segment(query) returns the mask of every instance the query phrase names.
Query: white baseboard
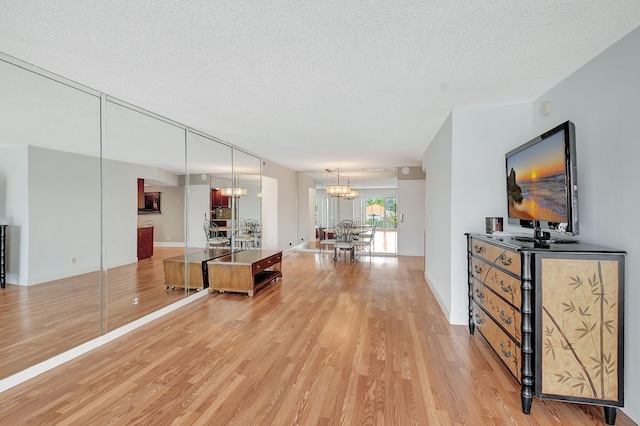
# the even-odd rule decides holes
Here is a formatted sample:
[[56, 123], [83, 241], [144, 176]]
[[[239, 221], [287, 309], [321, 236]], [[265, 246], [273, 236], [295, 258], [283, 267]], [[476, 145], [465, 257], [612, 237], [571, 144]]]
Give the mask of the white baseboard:
[[627, 391], [625, 394], [625, 406], [620, 409], [624, 414], [630, 418], [635, 422], [640, 424], [640, 403], [639, 401], [629, 397], [629, 393]]

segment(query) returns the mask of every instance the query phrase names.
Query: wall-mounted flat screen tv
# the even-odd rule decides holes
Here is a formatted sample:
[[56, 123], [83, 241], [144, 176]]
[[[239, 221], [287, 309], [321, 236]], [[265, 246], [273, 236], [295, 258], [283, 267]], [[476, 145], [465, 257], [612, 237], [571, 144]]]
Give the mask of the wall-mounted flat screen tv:
[[567, 121], [509, 152], [505, 155], [508, 211], [508, 224], [534, 229], [534, 240], [549, 239], [549, 231], [573, 235], [579, 235], [578, 206], [578, 185], [577, 181], [575, 127], [573, 123]]

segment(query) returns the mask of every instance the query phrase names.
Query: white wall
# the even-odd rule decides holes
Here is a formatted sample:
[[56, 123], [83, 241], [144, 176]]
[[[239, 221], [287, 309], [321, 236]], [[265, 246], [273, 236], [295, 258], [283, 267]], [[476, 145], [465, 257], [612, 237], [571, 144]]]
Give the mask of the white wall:
[[425, 277], [450, 322], [454, 324], [468, 324], [468, 299], [466, 241], [464, 234], [468, 232], [484, 232], [484, 217], [489, 216], [505, 216], [506, 208], [504, 170], [504, 153], [530, 139], [530, 104], [512, 105], [465, 109], [453, 111], [434, 140], [425, 152], [424, 165], [426, 173], [426, 220], [427, 240], [425, 262]]
[[278, 250], [278, 239], [279, 229], [278, 220], [278, 180], [274, 178], [263, 176], [262, 181], [262, 217], [261, 221], [262, 225], [262, 248], [269, 250]]
[[0, 145], [8, 145], [15, 144], [41, 146], [98, 157], [100, 153], [100, 97], [72, 88], [70, 84], [63, 84], [28, 71], [24, 68], [0, 60], [0, 123]]
[[28, 240], [29, 232], [28, 213], [29, 209], [28, 202], [28, 146], [8, 146], [0, 146], [0, 216], [11, 218], [11, 225], [7, 226], [6, 243], [6, 282], [23, 285], [27, 285], [28, 269], [29, 265], [28, 258]]
[[[4, 216], [12, 216], [12, 224], [8, 228], [8, 254], [7, 277], [9, 282], [26, 285], [59, 276], [62, 268], [72, 268], [80, 272], [89, 267], [88, 253], [82, 253], [75, 264], [70, 263], [74, 253], [85, 248], [86, 242], [79, 242], [76, 249], [70, 246], [67, 235], [62, 236], [61, 227], [67, 220], [58, 214], [63, 211], [68, 211], [84, 226], [88, 218], [82, 215], [92, 202], [91, 197], [72, 212], [76, 202], [65, 203], [72, 195], [63, 189], [59, 197], [54, 196], [59, 184], [64, 184], [73, 173], [73, 169], [63, 170], [69, 164], [64, 158], [59, 165], [54, 163], [57, 157], [39, 158], [39, 151], [33, 151], [33, 147], [43, 146], [82, 153], [86, 155], [98, 157], [100, 152], [100, 97], [74, 88], [72, 83], [64, 84], [29, 71], [23, 68], [0, 60], [0, 146], [4, 155], [12, 145], [22, 145], [19, 157], [22, 170], [15, 170], [16, 163], [4, 163], [0, 173], [11, 177], [5, 179], [8, 206], [0, 206], [0, 210], [9, 209]], [[75, 188], [83, 192], [88, 181], [76, 175], [80, 179], [70, 183], [69, 191]], [[61, 250], [44, 254], [45, 246], [50, 250], [62, 237]], [[42, 258], [46, 264], [57, 260], [59, 264], [47, 266], [36, 264]], [[37, 259], [29, 258], [30, 251], [38, 255]], [[30, 166], [32, 161], [37, 161], [37, 169]], [[97, 255], [92, 263], [97, 266], [99, 259]], [[28, 203], [38, 206], [39, 210], [35, 211]], [[37, 190], [30, 188], [29, 184], [38, 186]], [[99, 231], [99, 222], [93, 227]], [[40, 246], [31, 247], [30, 242]], [[97, 253], [92, 246], [91, 253]], [[94, 237], [92, 232], [87, 238]]]
[[453, 112], [453, 124], [451, 206], [451, 302], [450, 321], [455, 324], [468, 324], [468, 294], [467, 261], [465, 232], [485, 232], [485, 217], [504, 217], [507, 211], [505, 189], [505, 153], [530, 139], [530, 104], [521, 104], [459, 110]]
[[31, 146], [28, 150], [29, 200], [29, 232], [28, 236], [29, 260], [28, 284], [40, 283], [65, 277], [99, 270], [101, 240], [100, 235], [100, 174], [99, 159], [92, 157]]
[[397, 197], [397, 212], [398, 216], [397, 239], [397, 251], [398, 255], [411, 256], [424, 256], [425, 223], [424, 219], [425, 211], [425, 180], [398, 180]]
[[308, 226], [307, 230], [308, 234], [306, 241], [316, 241], [316, 216], [315, 212], [316, 198], [316, 188], [308, 188], [307, 203], [307, 210]]
[[[153, 186], [145, 187], [145, 192], [161, 192], [161, 214], [146, 214], [138, 216], [138, 222], [151, 219], [154, 223], [154, 243], [157, 244], [171, 246], [184, 246], [185, 242], [185, 210], [184, 206], [185, 194], [185, 186]], [[197, 221], [192, 226], [197, 227], [201, 227], [204, 220], [204, 213], [198, 218], [192, 218]], [[200, 231], [203, 236], [205, 231]]]
[[297, 191], [297, 218], [298, 222], [297, 241], [295, 245], [305, 244], [315, 239], [315, 183], [313, 179], [308, 176], [301, 173], [296, 173], [298, 190]]
[[[187, 240], [186, 242], [189, 247], [205, 248], [207, 245], [207, 236], [204, 229], [204, 225], [205, 219], [209, 219], [210, 215], [210, 189], [209, 182], [207, 181], [203, 184], [190, 184], [188, 188], [188, 219], [185, 224], [188, 228]], [[176, 207], [181, 208], [184, 203], [184, 199], [181, 203], [176, 202]], [[154, 234], [154, 240], [156, 239]]]
[[425, 184], [426, 189], [425, 198], [425, 216], [426, 220], [425, 229], [425, 278], [448, 319], [451, 315], [451, 244], [452, 240], [451, 229], [452, 213], [451, 215], [452, 181], [451, 177], [452, 169], [452, 118], [450, 114], [443, 124], [438, 133], [427, 149], [423, 157], [423, 167], [426, 173]]
[[[636, 172], [640, 151], [638, 120], [640, 116], [640, 54], [640, 28], [638, 28], [552, 89], [530, 104], [455, 110], [426, 150], [423, 163], [427, 174], [426, 202], [427, 240], [425, 275], [440, 304], [452, 323], [467, 324], [467, 294], [466, 257], [463, 233], [468, 232], [484, 232], [484, 216], [506, 216], [506, 204], [504, 193], [504, 153], [568, 119], [576, 124], [580, 220], [580, 240], [626, 250], [625, 323], [625, 406], [622, 410], [636, 422], [640, 421], [640, 366], [630, 361], [640, 359], [640, 329], [632, 325], [640, 323], [640, 311], [632, 308], [640, 298], [640, 288], [634, 284], [640, 275], [640, 241], [637, 237], [635, 212], [640, 209], [640, 201], [634, 192], [640, 185], [640, 178]], [[553, 108], [547, 117], [540, 114], [540, 105], [549, 100]]]
[[[270, 161], [264, 161], [263, 168], [263, 176], [269, 177], [277, 180], [277, 207], [278, 239], [276, 249], [284, 251], [293, 248], [298, 238], [297, 233], [298, 220], [297, 219], [297, 185], [296, 172], [278, 164]], [[275, 202], [275, 200], [267, 197], [263, 190], [263, 208], [266, 208], [266, 204]]]
[[103, 160], [103, 246], [103, 261], [106, 268], [116, 267], [137, 261], [137, 181], [138, 175], [136, 166], [131, 164], [117, 161]]
[[[577, 162], [579, 190], [580, 240], [627, 251], [626, 264], [625, 309], [625, 407], [623, 411], [637, 422], [640, 422], [640, 365], [635, 361], [640, 359], [640, 327], [640, 310], [635, 307], [640, 300], [640, 244], [636, 214], [640, 209], [640, 198], [637, 194], [640, 183], [640, 177], [637, 172], [640, 159], [640, 26], [534, 102], [532, 110], [533, 122], [533, 133], [538, 134], [568, 119], [576, 125]], [[551, 113], [545, 117], [539, 113], [540, 105], [547, 101], [551, 102]]]

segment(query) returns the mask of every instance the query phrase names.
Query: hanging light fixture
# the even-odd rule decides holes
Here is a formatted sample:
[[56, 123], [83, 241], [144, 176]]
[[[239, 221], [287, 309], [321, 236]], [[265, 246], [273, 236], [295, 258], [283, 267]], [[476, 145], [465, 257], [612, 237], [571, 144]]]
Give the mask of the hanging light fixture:
[[247, 189], [239, 186], [238, 183], [238, 178], [236, 175], [236, 179], [232, 178], [232, 187], [224, 187], [220, 189], [221, 195], [229, 197], [233, 197], [237, 198], [241, 196], [247, 196]]
[[[335, 197], [342, 197], [351, 192], [351, 188], [350, 185], [340, 185], [340, 178], [339, 167], [337, 168], [338, 184], [336, 185], [327, 185], [325, 190], [328, 195]], [[333, 171], [326, 169], [327, 175]]]
[[[338, 195], [338, 197], [348, 200], [352, 200], [358, 197], [358, 191], [353, 189], [349, 189], [351, 190], [347, 193]], [[349, 176], [348, 178], [348, 184], [349, 188], [351, 188]]]
[[353, 188], [350, 192], [344, 195], [342, 195], [339, 197], [348, 200], [352, 200], [358, 197], [359, 194], [357, 190], [353, 190]]
[[221, 189], [221, 195], [226, 196], [238, 197], [247, 195], [247, 190], [246, 188], [238, 187], [224, 187], [222, 188]]

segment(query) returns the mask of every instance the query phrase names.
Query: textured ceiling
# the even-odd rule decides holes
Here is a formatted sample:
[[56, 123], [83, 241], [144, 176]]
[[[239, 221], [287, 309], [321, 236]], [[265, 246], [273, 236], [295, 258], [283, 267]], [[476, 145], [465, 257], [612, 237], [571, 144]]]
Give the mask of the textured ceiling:
[[466, 0], [392, 1], [278, 1], [274, 2], [198, 1], [62, 0], [58, 1], [0, 0], [0, 51], [205, 132], [295, 170], [322, 170], [338, 166], [353, 169], [413, 165], [419, 165], [422, 154], [452, 108], [532, 101], [640, 24], [640, 3], [636, 0], [608, 0], [515, 2], [508, 0], [472, 2]]

